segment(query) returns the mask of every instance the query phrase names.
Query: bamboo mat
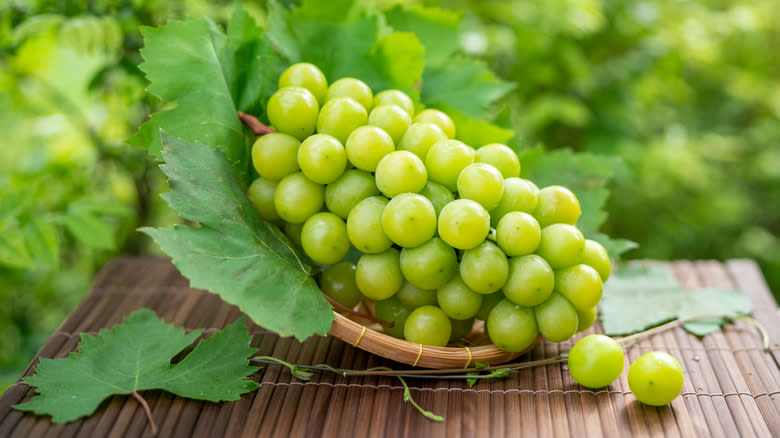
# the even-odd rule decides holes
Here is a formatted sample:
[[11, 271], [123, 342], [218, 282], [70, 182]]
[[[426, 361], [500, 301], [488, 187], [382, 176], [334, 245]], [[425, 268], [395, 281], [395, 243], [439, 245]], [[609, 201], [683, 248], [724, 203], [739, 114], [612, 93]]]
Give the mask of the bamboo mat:
[[[746, 293], [754, 304], [754, 317], [766, 326], [772, 340], [771, 352], [762, 351], [761, 340], [754, 328], [743, 321], [700, 340], [679, 328], [650, 338], [628, 349], [627, 360], [634, 360], [642, 353], [656, 349], [667, 351], [679, 359], [686, 375], [682, 395], [664, 408], [647, 407], [637, 402], [628, 389], [625, 371], [617, 382], [597, 392], [578, 387], [562, 364], [523, 370], [504, 379], [482, 380], [470, 388], [461, 380], [407, 379], [413, 398], [423, 407], [445, 417], [442, 423], [431, 422], [403, 401], [403, 387], [393, 377], [344, 377], [316, 372], [311, 382], [294, 379], [286, 369], [271, 365], [253, 376], [263, 385], [237, 402], [218, 404], [183, 399], [161, 391], [145, 392], [162, 437], [317, 436], [412, 436], [437, 437], [486, 436], [540, 437], [557, 436], [597, 437], [650, 436], [691, 437], [780, 436], [780, 313], [755, 263], [735, 259], [724, 264], [712, 261], [669, 263], [676, 276], [688, 288], [707, 286], [737, 287]], [[236, 308], [221, 302], [216, 295], [192, 289], [167, 260], [150, 258], [120, 258], [103, 268], [92, 290], [39, 352], [40, 357], [63, 357], [75, 349], [81, 331], [93, 332], [117, 323], [137, 308], [149, 306], [170, 322], [190, 328], [221, 328], [241, 315]], [[63, 425], [52, 424], [48, 419], [12, 409], [13, 405], [33, 396], [28, 386], [18, 381], [0, 396], [0, 437], [93, 437], [148, 436], [150, 432], [141, 408], [132, 397], [116, 396], [103, 403], [94, 416]], [[264, 355], [272, 355], [293, 363], [312, 364], [326, 363], [336, 367], [359, 369], [378, 366], [403, 367], [397, 363], [364, 352], [331, 337], [315, 338], [299, 344], [252, 325], [253, 344]], [[539, 360], [569, 349], [572, 341], [560, 344], [544, 342], [526, 357]], [[30, 375], [36, 359], [24, 374]], [[598, 323], [590, 332], [599, 331]]]

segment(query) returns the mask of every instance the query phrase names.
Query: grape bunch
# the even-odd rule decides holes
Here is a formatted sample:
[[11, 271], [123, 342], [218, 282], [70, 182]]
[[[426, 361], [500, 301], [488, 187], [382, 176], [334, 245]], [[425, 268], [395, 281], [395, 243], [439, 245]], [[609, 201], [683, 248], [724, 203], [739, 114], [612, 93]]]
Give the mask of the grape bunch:
[[[385, 333], [417, 343], [442, 347], [469, 334], [476, 319], [485, 320], [485, 332], [497, 347], [508, 352], [524, 351], [540, 334], [552, 342], [562, 342], [593, 324], [604, 281], [610, 274], [610, 260], [603, 246], [585, 238], [575, 225], [582, 211], [574, 193], [559, 185], [541, 188], [520, 176], [521, 162], [508, 146], [490, 143], [476, 149], [455, 139], [455, 123], [442, 110], [420, 108], [401, 90], [386, 90], [375, 94], [362, 80], [344, 77], [329, 84], [323, 73], [311, 63], [291, 65], [279, 78], [279, 88], [267, 102], [267, 116], [275, 132], [259, 137], [252, 148], [252, 163], [260, 177], [249, 186], [248, 195], [262, 219], [278, 224], [285, 234], [315, 262], [326, 266], [319, 278], [320, 289], [342, 305], [354, 308], [364, 297], [375, 302], [375, 316], [392, 324]], [[361, 254], [356, 264], [344, 260], [353, 246]]]

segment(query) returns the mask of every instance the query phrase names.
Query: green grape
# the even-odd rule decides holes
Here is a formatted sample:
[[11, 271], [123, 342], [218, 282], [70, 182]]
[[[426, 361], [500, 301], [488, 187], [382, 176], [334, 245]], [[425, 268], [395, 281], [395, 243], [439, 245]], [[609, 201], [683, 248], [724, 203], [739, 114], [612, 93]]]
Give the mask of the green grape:
[[382, 300], [376, 301], [375, 308], [375, 316], [381, 320], [391, 323], [390, 327], [383, 326], [383, 331], [389, 335], [398, 338], [403, 338], [404, 334], [404, 326], [411, 310], [402, 304], [396, 296], [392, 296]]
[[278, 85], [279, 89], [290, 86], [296, 86], [305, 88], [313, 94], [319, 104], [323, 104], [328, 88], [327, 80], [325, 76], [319, 68], [310, 63], [296, 63], [287, 68], [282, 74], [279, 79]]
[[556, 271], [555, 274], [555, 289], [568, 299], [577, 310], [584, 311], [597, 305], [601, 299], [603, 287], [601, 280], [597, 272], [589, 266], [582, 264], [578, 264]]
[[487, 211], [481, 205], [474, 201], [466, 199], [457, 199], [444, 206], [439, 214], [438, 229], [439, 236], [448, 244], [458, 249], [470, 249], [479, 245], [488, 236], [490, 229], [490, 217]]
[[553, 269], [560, 269], [580, 263], [583, 257], [585, 242], [584, 236], [575, 226], [567, 224], [555, 224], [542, 228], [540, 242], [538, 247], [536, 253], [545, 259]]
[[421, 195], [413, 193], [403, 193], [390, 200], [382, 213], [382, 228], [393, 243], [406, 248], [413, 248], [421, 245], [429, 240], [434, 236], [436, 229], [436, 214], [432, 203], [426, 198]]
[[450, 322], [452, 327], [452, 330], [450, 338], [450, 342], [456, 342], [464, 338], [470, 334], [472, 330], [474, 324], [475, 318], [472, 317], [467, 319], [459, 320], [450, 318]]
[[472, 148], [457, 140], [448, 140], [450, 139], [437, 142], [430, 147], [425, 158], [425, 165], [428, 171], [429, 180], [439, 183], [443, 185], [453, 192], [457, 190], [457, 184], [458, 178], [461, 172], [465, 167], [474, 162], [475, 152]]
[[535, 218], [529, 214], [523, 212], [515, 211], [508, 213], [501, 218], [496, 229], [496, 240], [501, 249], [509, 256], [513, 257], [530, 254], [537, 250], [541, 237], [541, 230], [539, 225]]
[[354, 207], [347, 217], [346, 227], [348, 236], [352, 244], [361, 252], [371, 254], [382, 253], [391, 247], [392, 243], [383, 230], [381, 220], [384, 209], [388, 202], [386, 198], [379, 196], [373, 196], [364, 199], [358, 203]]
[[442, 310], [434, 306], [426, 305], [413, 310], [408, 316], [405, 322], [403, 331], [404, 337], [407, 341], [419, 344], [442, 347], [447, 345], [451, 336], [452, 330], [450, 320]]
[[571, 303], [559, 293], [553, 292], [547, 300], [540, 304], [534, 307], [534, 311], [539, 332], [548, 340], [552, 342], [562, 342], [568, 340], [576, 333], [578, 325], [578, 315]]
[[328, 134], [334, 137], [344, 144], [352, 132], [357, 128], [366, 124], [367, 120], [367, 113], [364, 107], [354, 99], [347, 97], [339, 97], [327, 101], [320, 111], [316, 124], [317, 131], [322, 134]]
[[349, 262], [341, 262], [327, 267], [321, 274], [319, 283], [321, 289], [326, 295], [347, 308], [353, 308], [360, 302], [362, 295], [359, 290], [355, 281], [355, 265]]
[[259, 216], [264, 220], [270, 222], [277, 222], [281, 220], [274, 206], [274, 198], [277, 182], [258, 177], [248, 188], [248, 196]]
[[495, 227], [503, 216], [510, 212], [517, 211], [523, 212], [531, 214], [535, 209], [538, 202], [538, 189], [536, 185], [528, 180], [517, 178], [505, 178], [503, 185], [503, 195], [497, 206], [490, 212], [491, 216], [491, 225]]
[[538, 203], [536, 208], [533, 213], [542, 227], [558, 223], [575, 225], [581, 214], [581, 210], [579, 202], [574, 194], [567, 188], [555, 185], [546, 187], [540, 190], [538, 196]]
[[504, 178], [517, 178], [520, 176], [521, 166], [519, 159], [515, 152], [507, 146], [502, 144], [493, 143], [485, 145], [477, 149], [475, 159], [476, 162], [490, 164], [496, 167], [500, 172]]
[[386, 196], [390, 198], [394, 197], [402, 193], [417, 193], [423, 190], [427, 181], [427, 172], [423, 163], [417, 156], [410, 152], [406, 151], [393, 151], [383, 157], [377, 165], [375, 173], [376, 184], [380, 191]]
[[500, 172], [493, 165], [482, 163], [475, 163], [467, 166], [462, 170], [457, 180], [457, 188], [460, 198], [473, 200], [477, 202], [489, 211], [496, 207], [503, 195], [503, 178]]
[[435, 109], [426, 109], [418, 113], [414, 118], [414, 123], [433, 123], [440, 127], [447, 137], [451, 139], [455, 137], [456, 131], [455, 124], [449, 116], [443, 112]]
[[397, 145], [399, 150], [407, 150], [417, 155], [420, 159], [424, 161], [428, 151], [432, 145], [441, 140], [446, 140], [447, 136], [438, 125], [431, 123], [412, 123], [403, 135]]
[[619, 343], [612, 338], [599, 334], [594, 334], [583, 337], [570, 349], [568, 357], [568, 366], [571, 376], [581, 385], [588, 388], [600, 388], [609, 385], [619, 377], [624, 367], [624, 355], [623, 350]]
[[302, 248], [301, 234], [303, 223], [296, 223], [284, 222], [284, 233], [297, 248]]
[[391, 137], [383, 129], [373, 126], [360, 126], [351, 133], [346, 141], [346, 152], [349, 162], [357, 168], [370, 172], [374, 172], [380, 160], [388, 154], [394, 151], [394, 146]]
[[326, 134], [316, 134], [309, 137], [301, 143], [297, 154], [298, 162], [302, 171], [306, 177], [315, 182], [321, 184], [327, 184], [336, 181], [344, 172], [346, 168], [346, 154], [343, 146], [336, 138]]
[[373, 101], [373, 108], [389, 104], [398, 106], [411, 117], [414, 117], [415, 113], [415, 109], [414, 104], [410, 97], [405, 93], [399, 90], [392, 89], [383, 91], [375, 95]]
[[359, 103], [366, 111], [370, 110], [373, 104], [373, 94], [369, 86], [358, 79], [348, 77], [339, 79], [334, 82], [328, 87], [327, 94], [325, 98], [325, 102], [341, 97], [348, 97], [353, 99]]
[[347, 218], [350, 212], [357, 203], [366, 198], [380, 194], [373, 177], [369, 172], [356, 169], [349, 169], [344, 172], [341, 177], [326, 186], [325, 193], [325, 203], [328, 210], [343, 219]]
[[298, 148], [300, 143], [298, 139], [290, 135], [282, 133], [271, 133], [259, 137], [255, 142], [251, 152], [253, 165], [258, 174], [265, 179], [277, 181], [290, 174], [297, 172], [300, 168], [297, 160]]
[[602, 282], [606, 282], [610, 275], [611, 271], [611, 264], [608, 253], [604, 247], [594, 240], [586, 239], [585, 244], [582, 261], [581, 263], [592, 267], [598, 272]]
[[427, 181], [423, 189], [419, 193], [430, 200], [434, 207], [437, 217], [438, 217], [443, 207], [449, 203], [455, 200], [453, 193], [448, 189], [440, 184], [431, 181]]
[[403, 109], [397, 105], [385, 104], [373, 108], [369, 114], [368, 121], [368, 125], [376, 126], [384, 130], [390, 135], [393, 140], [394, 144], [398, 144], [411, 123], [411, 116]]
[[345, 257], [351, 246], [347, 235], [346, 226], [343, 220], [334, 214], [327, 212], [320, 212], [312, 216], [305, 222], [301, 231], [301, 241], [304, 251], [311, 259], [320, 264], [324, 265], [337, 263]]
[[576, 310], [578, 318], [577, 332], [581, 332], [586, 330], [591, 327], [594, 323], [597, 317], [597, 308], [595, 306], [591, 308], [584, 311]]
[[306, 89], [301, 87], [286, 87], [278, 90], [271, 96], [267, 104], [267, 115], [272, 126], [279, 132], [288, 134], [300, 140], [304, 139], [313, 133], [318, 124], [319, 105], [314, 95]]
[[394, 248], [391, 248], [384, 252], [379, 254], [363, 254], [358, 261], [356, 269], [356, 282], [363, 295], [371, 299], [378, 300], [382, 300], [390, 297], [394, 295], [403, 283], [404, 278], [401, 272], [399, 258], [399, 251]]
[[476, 247], [465, 251], [462, 256], [459, 271], [464, 282], [473, 290], [481, 294], [489, 294], [497, 291], [503, 287], [508, 279], [509, 271], [509, 263], [505, 255], [497, 245], [489, 241], [485, 241]]
[[677, 359], [667, 353], [660, 351], [653, 351], [644, 354], [630, 365], [628, 373], [628, 382], [630, 390], [639, 401], [645, 404], [653, 406], [663, 406], [674, 400], [680, 393], [684, 384], [683, 370]]
[[301, 172], [297, 172], [284, 177], [277, 186], [274, 198], [274, 205], [279, 216], [285, 221], [295, 223], [303, 223], [310, 217], [321, 210], [324, 202], [324, 187], [308, 179]]
[[458, 271], [458, 262], [455, 250], [437, 236], [415, 248], [402, 248], [400, 256], [400, 264], [403, 275], [409, 282], [420, 289], [429, 290], [437, 289], [447, 283]]
[[455, 274], [451, 280], [437, 290], [437, 303], [444, 313], [449, 317], [455, 319], [466, 319], [474, 317], [481, 305], [483, 299], [483, 295], [476, 292], [467, 286], [459, 274]]
[[422, 290], [406, 280], [396, 294], [396, 295], [403, 305], [410, 309], [414, 309], [424, 305], [437, 305], [436, 296], [436, 290]]
[[515, 304], [508, 300], [504, 299], [495, 305], [489, 314], [486, 324], [487, 331], [491, 340], [499, 349], [509, 352], [522, 352], [531, 346], [534, 342], [539, 334], [533, 309], [525, 307]]
[[552, 293], [555, 283], [555, 273], [546, 261], [536, 254], [509, 258], [509, 277], [502, 290], [506, 298], [517, 304], [529, 307], [535, 306], [545, 301]]
[[483, 296], [483, 300], [479, 310], [478, 311], [475, 316], [478, 319], [483, 320], [487, 320], [490, 312], [496, 304], [505, 298], [503, 292], [499, 291], [491, 294], [485, 295]]

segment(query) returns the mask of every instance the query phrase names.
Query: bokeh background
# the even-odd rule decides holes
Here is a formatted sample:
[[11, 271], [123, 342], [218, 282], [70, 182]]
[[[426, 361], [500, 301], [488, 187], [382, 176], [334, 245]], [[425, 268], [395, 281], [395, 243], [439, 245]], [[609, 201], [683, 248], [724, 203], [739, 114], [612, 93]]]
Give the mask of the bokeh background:
[[[398, 4], [436, 6], [462, 14], [460, 51], [486, 61], [498, 75], [516, 86], [502, 103], [511, 109], [511, 126], [518, 132], [517, 143], [529, 147], [563, 148], [618, 156], [621, 163], [612, 181], [605, 233], [639, 242], [639, 247], [625, 254], [623, 258], [685, 259], [721, 259], [745, 257], [758, 261], [776, 297], [780, 289], [780, 26], [780, 11], [775, 0], [647, 0], [628, 2], [613, 0], [556, 0], [392, 1], [361, 1], [381, 10]], [[146, 80], [139, 69], [140, 26], [156, 26], [177, 18], [206, 15], [223, 24], [234, 9], [232, 2], [199, 0], [10, 0], [0, 10], [0, 268], [0, 391], [15, 380], [40, 346], [88, 290], [98, 268], [118, 254], [156, 254], [156, 248], [136, 228], [143, 225], [166, 226], [178, 220], [157, 196], [166, 190], [162, 175], [145, 151], [124, 143], [150, 113], [165, 106], [145, 93]], [[265, 20], [265, 3], [245, 2], [244, 7], [262, 24]]]

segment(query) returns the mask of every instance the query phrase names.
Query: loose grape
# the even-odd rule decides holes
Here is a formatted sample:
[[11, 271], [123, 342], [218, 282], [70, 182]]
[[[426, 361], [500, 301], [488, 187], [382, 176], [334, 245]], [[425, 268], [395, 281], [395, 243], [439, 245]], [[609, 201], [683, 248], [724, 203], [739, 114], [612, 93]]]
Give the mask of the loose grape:
[[533, 309], [517, 305], [508, 300], [503, 299], [493, 307], [486, 322], [487, 331], [491, 340], [499, 349], [509, 352], [520, 352], [525, 350], [531, 346], [538, 336], [536, 321]]
[[395, 295], [386, 299], [377, 301], [375, 305], [375, 317], [392, 324], [391, 327], [383, 326], [383, 331], [389, 335], [398, 338], [403, 338], [404, 334], [404, 327], [411, 310], [402, 304]]
[[346, 226], [343, 220], [334, 214], [327, 212], [320, 212], [312, 216], [305, 222], [301, 231], [301, 240], [302, 246], [306, 254], [314, 261], [321, 264], [331, 264], [339, 262], [345, 257], [351, 246], [347, 235]]
[[490, 164], [496, 167], [501, 173], [504, 178], [516, 178], [520, 176], [521, 167], [519, 159], [515, 152], [506, 145], [494, 143], [485, 145], [477, 149], [475, 158], [476, 162]]
[[505, 254], [493, 242], [485, 241], [477, 247], [464, 251], [461, 260], [459, 271], [464, 282], [472, 289], [481, 294], [490, 294], [502, 288], [506, 282], [509, 274], [509, 264]]
[[392, 246], [392, 243], [383, 230], [381, 220], [384, 209], [388, 202], [386, 198], [379, 196], [373, 196], [364, 199], [357, 204], [352, 210], [347, 218], [346, 227], [349, 239], [354, 246], [360, 251], [364, 253], [373, 254], [384, 252]]
[[348, 97], [339, 97], [327, 101], [320, 111], [316, 124], [317, 131], [322, 134], [328, 134], [336, 138], [343, 144], [355, 129], [366, 124], [367, 120], [367, 113], [364, 107], [359, 103], [353, 99]]
[[606, 282], [610, 275], [611, 271], [611, 263], [606, 249], [600, 244], [594, 240], [586, 239], [585, 244], [582, 261], [582, 263], [592, 267], [598, 272], [602, 282]]
[[297, 160], [298, 148], [300, 143], [298, 139], [290, 135], [282, 133], [271, 133], [259, 137], [255, 142], [252, 148], [252, 161], [255, 169], [259, 175], [266, 179], [278, 181], [284, 177], [299, 170], [299, 165]]
[[494, 293], [483, 296], [483, 300], [479, 310], [475, 316], [478, 319], [483, 320], [487, 320], [490, 312], [496, 304], [505, 298], [503, 293], [500, 291]]
[[373, 108], [388, 104], [396, 105], [406, 112], [410, 117], [414, 117], [415, 113], [414, 103], [407, 94], [399, 90], [386, 90], [379, 93], [374, 96], [373, 104]]
[[436, 290], [422, 290], [406, 280], [396, 294], [396, 295], [403, 305], [410, 309], [414, 309], [424, 305], [437, 305], [436, 296]]
[[301, 172], [297, 172], [284, 177], [277, 186], [274, 197], [274, 207], [281, 218], [288, 222], [297, 223], [303, 223], [310, 217], [321, 210], [324, 202], [324, 187], [308, 179]]
[[555, 279], [554, 271], [545, 260], [537, 255], [525, 255], [527, 256], [514, 257], [509, 260], [509, 277], [503, 289], [506, 298], [517, 304], [530, 307], [537, 305], [545, 301], [553, 291]]
[[439, 214], [438, 229], [439, 236], [449, 245], [459, 249], [470, 249], [475, 247], [485, 240], [490, 230], [490, 217], [487, 211], [481, 205], [474, 201], [466, 199], [457, 199], [444, 206]]
[[411, 123], [411, 118], [407, 112], [397, 105], [385, 104], [373, 108], [369, 114], [368, 121], [368, 125], [376, 126], [384, 130], [390, 135], [393, 140], [394, 144], [398, 144]]
[[355, 281], [355, 265], [349, 262], [340, 262], [327, 267], [322, 273], [320, 277], [320, 288], [326, 295], [347, 308], [352, 308], [356, 306], [362, 297]]
[[441, 140], [447, 140], [446, 135], [439, 126], [432, 123], [412, 123], [403, 135], [398, 145], [398, 150], [407, 150], [417, 155], [420, 159], [424, 161], [428, 151], [433, 144]]
[[539, 192], [539, 200], [536, 208], [533, 213], [542, 227], [557, 223], [561, 223], [573, 225], [577, 222], [581, 214], [581, 210], [579, 202], [576, 197], [571, 191], [564, 187], [555, 185], [543, 188]]
[[444, 313], [449, 317], [455, 319], [463, 319], [472, 318], [480, 308], [483, 298], [482, 294], [480, 294], [468, 287], [459, 274], [455, 274], [449, 282], [437, 290], [437, 303]]
[[376, 184], [380, 191], [386, 196], [391, 198], [402, 193], [418, 193], [425, 187], [427, 180], [427, 172], [423, 163], [417, 156], [410, 152], [406, 151], [393, 151], [382, 158], [377, 165], [375, 174]]
[[443, 185], [452, 191], [457, 191], [457, 181], [461, 172], [465, 167], [474, 162], [475, 152], [472, 148], [457, 140], [442, 140], [432, 145], [427, 152], [425, 159], [425, 165], [428, 171], [428, 176], [431, 181], [437, 182]]
[[609, 385], [619, 377], [624, 367], [624, 355], [623, 350], [619, 343], [610, 337], [599, 334], [593, 334], [580, 339], [570, 350], [568, 356], [568, 367], [571, 375], [581, 385], [588, 388], [599, 388]]
[[519, 256], [533, 253], [538, 247], [541, 237], [541, 230], [538, 223], [530, 214], [522, 212], [517, 211], [508, 213], [500, 220], [496, 229], [496, 240], [501, 249], [509, 256]]
[[592, 307], [592, 308], [582, 311], [577, 310], [578, 320], [577, 332], [581, 332], [586, 330], [591, 327], [594, 323], [597, 317], [597, 307]]
[[395, 244], [407, 248], [413, 248], [421, 245], [429, 240], [434, 236], [436, 229], [436, 214], [432, 203], [426, 198], [421, 195], [413, 193], [403, 193], [390, 200], [382, 213], [382, 226], [385, 233]]
[[370, 110], [373, 104], [373, 94], [369, 86], [358, 79], [348, 77], [339, 79], [334, 82], [328, 87], [327, 94], [325, 98], [325, 102], [341, 97], [348, 97], [353, 99], [359, 103], [366, 111]]
[[347, 159], [343, 145], [336, 138], [326, 134], [316, 134], [309, 137], [299, 145], [297, 157], [301, 170], [308, 179], [320, 184], [327, 184], [336, 181], [345, 171]]
[[414, 123], [433, 123], [440, 127], [447, 137], [451, 139], [455, 137], [456, 130], [455, 125], [451, 118], [443, 112], [435, 109], [425, 109], [416, 115], [414, 118]]
[[443, 207], [449, 203], [455, 200], [453, 193], [448, 189], [440, 184], [430, 181], [428, 181], [423, 189], [419, 193], [430, 200], [434, 207], [437, 217], [438, 217]]
[[493, 165], [482, 163], [474, 163], [465, 167], [461, 172], [457, 180], [457, 188], [460, 198], [473, 200], [477, 202], [489, 211], [496, 207], [503, 195], [503, 178], [500, 172]]
[[372, 175], [368, 172], [356, 169], [348, 169], [340, 178], [326, 186], [325, 191], [325, 202], [327, 209], [343, 219], [347, 218], [353, 208], [361, 201], [366, 198], [380, 194]]
[[400, 256], [400, 264], [403, 275], [410, 283], [421, 289], [428, 290], [437, 289], [447, 283], [455, 274], [458, 270], [457, 256], [454, 249], [437, 236], [415, 248], [402, 248]]
[[450, 338], [450, 342], [456, 342], [469, 335], [472, 331], [475, 319], [473, 317], [467, 319], [459, 320], [450, 318], [450, 322], [452, 327], [452, 332]]
[[548, 262], [553, 269], [559, 269], [577, 264], [581, 262], [583, 255], [585, 243], [584, 237], [580, 231], [572, 225], [566, 224], [553, 224], [542, 229], [541, 234], [540, 242], [536, 252]]
[[636, 398], [642, 403], [653, 406], [662, 406], [668, 404], [680, 394], [684, 383], [683, 370], [677, 359], [667, 353], [659, 351], [652, 351], [644, 354], [629, 366], [628, 379], [629, 387]]
[[370, 172], [374, 172], [380, 160], [388, 154], [394, 151], [394, 146], [391, 137], [383, 129], [373, 126], [360, 126], [351, 133], [346, 141], [346, 152], [348, 160], [357, 168]]
[[505, 178], [503, 185], [503, 195], [497, 206], [490, 212], [491, 216], [491, 225], [496, 226], [502, 217], [510, 212], [517, 211], [528, 213], [533, 213], [538, 202], [538, 187], [530, 181], [519, 178]]
[[274, 206], [274, 198], [277, 182], [262, 178], [258, 178], [248, 187], [248, 196], [259, 216], [264, 220], [270, 222], [276, 222], [281, 220]]
[[400, 270], [399, 253], [397, 249], [391, 248], [384, 252], [379, 254], [363, 254], [358, 261], [356, 269], [356, 282], [363, 295], [371, 299], [380, 300], [388, 298], [394, 295], [401, 286], [404, 278]]
[[305, 88], [313, 94], [319, 104], [323, 104], [328, 88], [327, 80], [325, 76], [319, 68], [310, 63], [296, 63], [287, 68], [279, 78], [278, 87], [282, 88], [290, 86], [296, 86]]
[[419, 344], [442, 347], [447, 345], [451, 336], [452, 330], [450, 320], [442, 310], [434, 306], [426, 305], [413, 310], [408, 316], [404, 325], [404, 337], [407, 341]]
[[576, 311], [572, 305], [559, 293], [553, 292], [547, 300], [540, 304], [534, 307], [535, 315], [539, 332], [548, 340], [552, 342], [562, 342], [568, 340], [576, 333], [578, 325], [578, 316]]
[[267, 106], [267, 113], [270, 123], [277, 131], [288, 134], [301, 140], [312, 134], [317, 126], [319, 113], [319, 107], [316, 97], [308, 90], [301, 87], [286, 87], [278, 90], [270, 97]]
[[555, 289], [568, 299], [577, 310], [584, 311], [596, 306], [601, 299], [603, 287], [601, 280], [597, 272], [589, 266], [582, 264], [578, 264], [556, 271], [555, 274]]

